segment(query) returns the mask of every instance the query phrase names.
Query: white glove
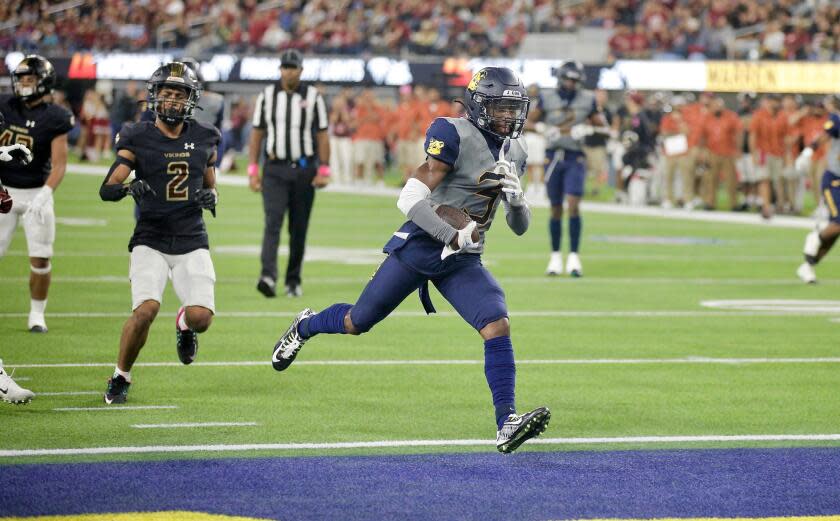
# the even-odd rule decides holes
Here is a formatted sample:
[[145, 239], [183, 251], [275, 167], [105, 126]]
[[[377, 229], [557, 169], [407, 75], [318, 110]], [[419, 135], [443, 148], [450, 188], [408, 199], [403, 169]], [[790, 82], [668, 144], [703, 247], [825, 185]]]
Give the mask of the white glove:
[[471, 234], [478, 224], [474, 221], [470, 221], [463, 229], [457, 231], [457, 243], [459, 247], [457, 250], [453, 249], [449, 244], [446, 244], [441, 254], [441, 260], [445, 259], [451, 255], [457, 253], [463, 253], [474, 252], [478, 250], [479, 244], [472, 241]]
[[53, 192], [52, 188], [45, 184], [31, 201], [24, 217], [38, 220], [42, 224], [44, 224], [52, 202], [52, 196]]
[[581, 140], [590, 135], [594, 133], [593, 126], [586, 124], [578, 124], [571, 127], [570, 132], [570, 137], [575, 140]]
[[505, 159], [505, 151], [509, 146], [509, 138], [506, 138], [499, 152], [499, 157], [493, 172], [502, 176], [500, 182], [502, 191], [509, 205], [515, 207], [525, 206], [526, 202], [519, 177], [517, 174], [515, 165]]
[[555, 143], [560, 140], [562, 136], [560, 131], [557, 127], [552, 125], [548, 125], [545, 129], [544, 135], [548, 145], [551, 145]]
[[0, 147], [0, 162], [9, 162], [17, 158], [22, 164], [29, 164], [33, 158], [32, 152], [23, 144], [18, 143], [10, 145]]
[[811, 158], [813, 154], [813, 149], [809, 147], [805, 147], [802, 151], [799, 156], [795, 159], [794, 168], [798, 174], [803, 175], [810, 169], [811, 163]]

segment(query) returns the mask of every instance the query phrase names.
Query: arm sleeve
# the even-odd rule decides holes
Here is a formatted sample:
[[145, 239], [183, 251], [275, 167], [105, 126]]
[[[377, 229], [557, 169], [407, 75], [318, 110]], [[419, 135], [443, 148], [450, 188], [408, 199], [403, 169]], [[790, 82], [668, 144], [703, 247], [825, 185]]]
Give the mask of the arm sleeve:
[[457, 234], [457, 230], [452, 226], [442, 220], [432, 208], [428, 199], [423, 199], [414, 205], [407, 213], [408, 218], [432, 236], [445, 244], [449, 244], [453, 240]]
[[427, 130], [424, 144], [424, 148], [427, 155], [443, 162], [453, 167], [458, 158], [460, 150], [460, 137], [454, 125], [445, 118], [437, 118], [432, 123]]
[[503, 202], [506, 213], [506, 221], [511, 230], [517, 235], [523, 235], [529, 227], [531, 214], [530, 209], [527, 204], [519, 207], [512, 207], [505, 199]]

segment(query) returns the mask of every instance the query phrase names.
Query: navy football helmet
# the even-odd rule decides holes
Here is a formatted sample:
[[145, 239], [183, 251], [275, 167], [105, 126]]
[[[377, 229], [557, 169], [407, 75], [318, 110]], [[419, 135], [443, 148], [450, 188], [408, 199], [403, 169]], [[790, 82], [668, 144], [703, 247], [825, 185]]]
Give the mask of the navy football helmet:
[[[20, 99], [26, 101], [37, 99], [51, 93], [55, 86], [57, 78], [55, 70], [52, 64], [42, 56], [33, 54], [25, 57], [11, 73], [13, 88], [15, 96]], [[21, 81], [21, 76], [34, 75], [36, 79], [36, 86], [24, 86]]]
[[530, 101], [524, 84], [512, 70], [502, 67], [487, 67], [478, 71], [472, 78], [467, 87], [465, 95], [465, 106], [467, 110], [467, 117], [476, 127], [502, 139], [509, 137], [514, 139], [520, 136], [526, 120], [530, 105]]
[[556, 74], [558, 79], [561, 83], [565, 80], [569, 80], [578, 83], [583, 83], [585, 80], [585, 74], [583, 66], [579, 61], [566, 61], [557, 69]]
[[[163, 65], [156, 70], [147, 82], [147, 86], [149, 110], [156, 114], [165, 123], [169, 125], [175, 125], [187, 119], [192, 118], [202, 91], [202, 86], [195, 72], [187, 64], [180, 62], [172, 62]], [[160, 91], [165, 88], [173, 88], [182, 90], [187, 96], [182, 100], [176, 100], [160, 97]]]

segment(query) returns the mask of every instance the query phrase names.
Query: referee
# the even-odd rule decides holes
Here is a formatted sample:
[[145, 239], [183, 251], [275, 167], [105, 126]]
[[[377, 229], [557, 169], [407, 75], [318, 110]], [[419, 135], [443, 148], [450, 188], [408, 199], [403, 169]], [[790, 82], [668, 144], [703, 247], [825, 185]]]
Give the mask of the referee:
[[[314, 86], [300, 84], [303, 59], [299, 51], [291, 49], [282, 53], [280, 66], [281, 76], [280, 81], [265, 88], [256, 99], [253, 120], [253, 130], [250, 137], [248, 174], [250, 187], [254, 192], [262, 191], [265, 223], [261, 254], [261, 272], [257, 288], [266, 297], [276, 297], [277, 265], [277, 254], [284, 216], [288, 210], [288, 226], [290, 237], [289, 256], [285, 279], [285, 292], [288, 297], [302, 296], [301, 271], [308, 225], [316, 189], [327, 185], [330, 177], [329, 159], [328, 116], [325, 102]], [[260, 178], [258, 162], [262, 151], [265, 155], [262, 178]]]

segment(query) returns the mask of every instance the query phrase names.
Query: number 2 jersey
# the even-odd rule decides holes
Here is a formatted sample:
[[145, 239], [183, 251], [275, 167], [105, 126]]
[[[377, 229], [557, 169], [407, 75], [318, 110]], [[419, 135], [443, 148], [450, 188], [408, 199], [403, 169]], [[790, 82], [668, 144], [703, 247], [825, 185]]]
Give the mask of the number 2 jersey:
[[24, 145], [32, 151], [34, 158], [31, 163], [24, 165], [16, 161], [0, 164], [0, 179], [5, 186], [16, 188], [38, 188], [44, 185], [51, 171], [51, 146], [54, 138], [70, 131], [74, 125], [74, 117], [69, 111], [60, 106], [45, 102], [39, 104], [31, 108], [27, 108], [22, 100], [10, 95], [0, 96], [0, 110], [6, 119], [6, 126], [0, 129], [0, 147], [19, 143]]
[[135, 156], [135, 178], [147, 181], [156, 194], [147, 194], [139, 204], [139, 214], [133, 235], [129, 243], [129, 252], [137, 245], [144, 245], [164, 253], [178, 255], [188, 253], [197, 249], [209, 249], [209, 242], [202, 214], [202, 209], [196, 199], [196, 192], [203, 188], [205, 172], [220, 141], [220, 133], [215, 127], [192, 120], [186, 120], [181, 133], [177, 138], [166, 137], [150, 120], [125, 124], [116, 138], [116, 149], [131, 151]]

